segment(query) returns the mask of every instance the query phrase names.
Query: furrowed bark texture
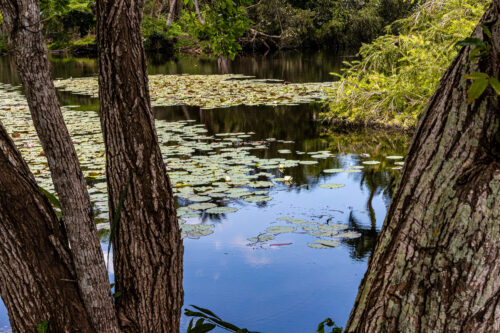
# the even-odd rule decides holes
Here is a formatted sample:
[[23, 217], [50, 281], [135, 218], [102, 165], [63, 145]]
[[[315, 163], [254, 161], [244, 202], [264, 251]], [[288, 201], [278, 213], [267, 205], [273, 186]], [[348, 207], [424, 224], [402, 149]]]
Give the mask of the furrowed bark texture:
[[8, 311], [12, 330], [16, 332], [35, 332], [37, 325], [48, 319], [51, 332], [93, 332], [90, 320], [87, 314], [75, 280], [73, 262], [68, 248], [66, 235], [46, 197], [39, 190], [31, 172], [1, 123], [0, 125], [0, 207], [0, 294]]
[[46, 47], [42, 36], [38, 0], [0, 0], [0, 7], [6, 24], [9, 28], [10, 36], [14, 46], [16, 66], [24, 88], [33, 121], [48, 161], [56, 191], [59, 196], [64, 221], [72, 251], [78, 285], [88, 313], [96, 330], [102, 332], [117, 332], [117, 323], [112, 301], [109, 281], [94, 221], [91, 204], [86, 185], [72, 141], [67, 129], [57, 100], [56, 93], [50, 74]]
[[111, 217], [117, 212], [121, 195], [127, 190], [113, 242], [113, 255], [116, 289], [122, 295], [115, 301], [122, 328], [140, 332], [179, 332], [180, 314], [183, 301], [182, 276], [182, 264], [183, 248], [170, 183], [159, 147], [154, 122], [154, 115], [150, 102], [145, 56], [140, 29], [142, 18], [142, 2], [130, 0], [124, 1], [99, 0], [97, 4], [97, 22], [100, 75], [99, 80], [99, 92], [101, 123], [106, 147], [106, 165]]
[[496, 0], [480, 21], [491, 29], [493, 36], [491, 41], [480, 27], [472, 35], [492, 44], [491, 54], [482, 57], [476, 65], [469, 58], [470, 46], [463, 49], [446, 72], [420, 121], [419, 126], [405, 164], [400, 182], [366, 274], [363, 280], [345, 332], [500, 332], [500, 214], [500, 106], [499, 97], [490, 86], [473, 104], [467, 104], [467, 91], [472, 82], [463, 76], [473, 72], [482, 72], [498, 78], [500, 67], [500, 3]]

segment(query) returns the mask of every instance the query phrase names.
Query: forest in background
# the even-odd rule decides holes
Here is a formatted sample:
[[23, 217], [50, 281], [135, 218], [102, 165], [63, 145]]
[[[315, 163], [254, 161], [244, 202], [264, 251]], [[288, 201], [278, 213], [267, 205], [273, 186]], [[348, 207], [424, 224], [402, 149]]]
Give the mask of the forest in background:
[[[227, 56], [232, 56], [242, 49], [250, 51], [261, 51], [306, 48], [327, 48], [339, 50], [356, 49], [363, 43], [369, 42], [384, 31], [384, 27], [395, 20], [408, 15], [415, 2], [399, 0], [319, 0], [315, 1], [293, 0], [147, 0], [144, 5], [142, 29], [146, 50], [173, 54], [177, 52], [200, 53], [223, 53]], [[40, 3], [44, 34], [49, 50], [66, 50], [82, 55], [93, 55], [96, 51], [96, 31], [95, 0], [42, 0]], [[0, 52], [8, 51], [7, 32], [4, 26], [0, 25]]]

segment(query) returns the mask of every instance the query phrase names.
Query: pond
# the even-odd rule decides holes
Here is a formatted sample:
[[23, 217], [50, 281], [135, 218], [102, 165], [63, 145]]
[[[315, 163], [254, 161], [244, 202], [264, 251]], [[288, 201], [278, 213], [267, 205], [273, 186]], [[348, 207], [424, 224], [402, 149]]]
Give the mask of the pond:
[[[312, 102], [298, 105], [236, 106], [208, 109], [192, 106], [155, 106], [158, 134], [179, 207], [179, 215], [184, 238], [184, 306], [192, 304], [210, 309], [227, 321], [252, 330], [264, 332], [314, 332], [319, 322], [330, 316], [341, 327], [346, 322], [378, 233], [382, 225], [410, 138], [402, 133], [372, 130], [330, 132], [318, 122], [321, 103]], [[108, 230], [102, 147], [97, 115], [97, 99], [59, 90], [60, 103], [67, 106], [64, 111], [70, 132], [74, 135], [96, 209], [103, 248], [107, 247]], [[332, 81], [329, 72], [339, 70], [344, 57], [318, 52], [314, 53], [288, 53], [240, 58], [231, 65], [232, 73], [254, 76], [258, 79], [281, 79], [292, 83]], [[19, 125], [19, 116], [8, 113], [4, 104], [22, 100], [15, 86], [19, 84], [11, 58], [0, 58], [0, 82], [10, 84], [1, 86], [0, 116], [10, 133], [17, 131], [21, 134], [18, 143], [41, 184], [50, 188], [48, 174], [36, 146], [36, 138]], [[184, 55], [174, 60], [149, 58], [149, 74], [218, 74], [216, 60]], [[96, 75], [97, 67], [94, 59], [61, 58], [51, 57], [54, 77], [64, 79]], [[0, 314], [0, 326], [7, 332], [9, 325], [6, 310], [2, 307]], [[182, 317], [181, 332], [185, 331], [189, 319]], [[208, 182], [202, 179], [208, 175], [213, 179]]]

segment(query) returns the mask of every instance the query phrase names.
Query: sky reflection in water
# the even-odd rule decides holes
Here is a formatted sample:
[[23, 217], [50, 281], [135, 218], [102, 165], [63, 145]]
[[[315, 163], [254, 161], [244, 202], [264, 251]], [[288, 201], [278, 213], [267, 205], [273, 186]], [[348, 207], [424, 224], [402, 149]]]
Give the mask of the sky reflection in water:
[[[269, 149], [250, 153], [262, 158], [285, 157], [289, 159], [304, 159], [294, 151], [330, 150], [336, 156], [321, 160], [315, 165], [303, 165], [284, 170], [286, 174], [294, 177], [291, 185], [278, 184], [269, 191], [274, 200], [257, 204], [235, 199], [228, 202], [228, 206], [237, 207], [238, 212], [222, 215], [201, 216], [206, 224], [215, 224], [215, 233], [197, 240], [185, 239], [184, 272], [185, 305], [192, 304], [210, 309], [227, 321], [249, 329], [265, 332], [313, 332], [320, 321], [330, 316], [339, 325], [345, 324], [355, 298], [359, 283], [365, 271], [367, 259], [374, 245], [377, 233], [381, 228], [399, 170], [393, 170], [394, 161], [384, 158], [390, 155], [405, 155], [410, 139], [402, 134], [369, 130], [326, 134], [317, 122], [320, 105], [303, 105], [291, 107], [253, 107], [243, 106], [225, 109], [200, 111], [197, 107], [167, 107], [155, 109], [157, 118], [170, 121], [192, 119], [205, 125], [211, 135], [226, 132], [255, 132], [252, 140], [271, 138], [295, 142], [291, 143], [269, 143]], [[320, 81], [330, 79], [326, 74], [339, 68], [339, 59], [324, 53], [314, 55], [300, 54], [274, 56], [267, 58], [242, 58], [232, 66], [235, 73], [256, 75], [260, 78], [282, 78], [293, 82]], [[343, 223], [363, 235], [355, 239], [342, 239], [340, 248], [314, 249], [305, 245], [316, 240], [312, 235], [297, 233], [284, 233], [264, 244], [252, 244], [246, 239], [263, 233], [270, 226], [287, 224], [275, 219], [286, 216], [324, 223]], [[186, 57], [173, 61], [150, 60], [150, 73], [217, 73], [215, 61]], [[53, 69], [56, 77], [85, 76], [96, 74], [97, 66], [93, 59], [55, 59]], [[360, 173], [343, 173], [325, 174], [321, 170], [361, 165], [360, 153], [370, 153], [370, 159], [381, 161], [380, 165], [364, 167]], [[99, 103], [94, 99], [59, 92], [61, 103], [67, 105], [80, 104], [82, 110], [96, 110]], [[0, 58], [0, 82], [16, 83], [13, 66], [8, 58]], [[10, 323], [3, 305], [0, 317], [0, 331]], [[324, 183], [342, 183], [344, 187], [336, 189], [320, 188]], [[279, 149], [289, 149], [294, 153], [284, 156], [278, 153]], [[181, 331], [185, 331], [189, 319], [183, 317]]]

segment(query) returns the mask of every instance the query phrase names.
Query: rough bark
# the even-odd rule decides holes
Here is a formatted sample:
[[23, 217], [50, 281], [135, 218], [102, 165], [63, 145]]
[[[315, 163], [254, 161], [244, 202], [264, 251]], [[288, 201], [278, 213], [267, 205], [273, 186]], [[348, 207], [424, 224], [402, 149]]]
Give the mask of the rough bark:
[[46, 47], [41, 32], [40, 13], [38, 1], [32, 0], [0, 0], [0, 6], [5, 22], [9, 29], [17, 68], [28, 102], [33, 121], [49, 164], [55, 189], [59, 196], [63, 218], [72, 252], [78, 284], [88, 314], [96, 330], [102, 332], [117, 332], [117, 322], [112, 302], [109, 281], [93, 218], [92, 208], [86, 185], [71, 138], [68, 132], [57, 100], [56, 93], [50, 74]]
[[126, 193], [113, 242], [113, 255], [116, 289], [122, 295], [115, 301], [122, 327], [131, 331], [146, 332], [178, 332], [183, 299], [182, 278], [182, 262], [183, 248], [170, 183], [159, 147], [150, 100], [145, 56], [140, 29], [142, 18], [141, 1], [121, 1], [101, 0], [97, 2], [97, 24], [99, 63], [99, 96], [101, 123], [106, 149], [106, 167], [109, 197], [110, 217], [117, 212], [122, 193]]
[[488, 41], [492, 46], [491, 52], [475, 63], [469, 59], [470, 47], [463, 48], [443, 77], [422, 118], [406, 161], [397, 191], [392, 202], [374, 253], [369, 262], [368, 270], [363, 280], [345, 332], [500, 332], [500, 326], [500, 202], [500, 98], [490, 87], [471, 104], [467, 104], [467, 91], [471, 84], [464, 76], [472, 72], [482, 72], [498, 78], [500, 69], [500, 2], [495, 0], [480, 22], [491, 29], [493, 36], [491, 41], [479, 26], [472, 36]]
[[39, 190], [31, 172], [1, 123], [0, 124], [0, 200], [0, 272], [0, 294], [8, 311], [13, 332], [35, 332], [37, 325], [48, 319], [50, 331], [57, 332], [93, 332], [90, 320], [86, 311], [75, 280], [73, 262], [68, 248], [66, 235], [46, 197]]

